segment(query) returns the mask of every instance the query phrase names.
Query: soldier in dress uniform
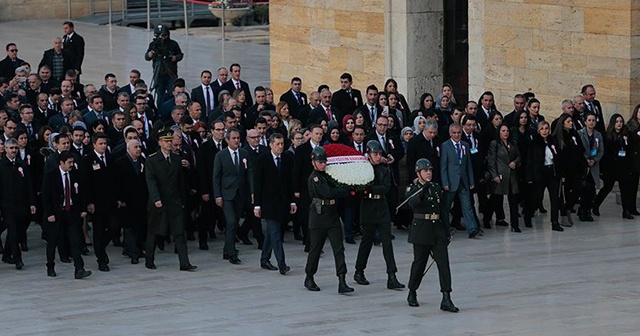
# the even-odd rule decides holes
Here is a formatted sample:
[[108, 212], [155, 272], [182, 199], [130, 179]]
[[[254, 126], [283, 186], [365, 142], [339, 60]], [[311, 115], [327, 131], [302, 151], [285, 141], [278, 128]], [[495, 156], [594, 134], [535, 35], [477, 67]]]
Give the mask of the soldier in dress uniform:
[[309, 218], [310, 250], [305, 269], [306, 275], [304, 286], [311, 291], [319, 291], [320, 289], [314, 280], [314, 275], [317, 271], [320, 255], [326, 239], [329, 238], [334, 255], [337, 275], [339, 279], [338, 293], [343, 294], [350, 293], [355, 290], [347, 285], [345, 279], [347, 271], [345, 260], [342, 229], [338, 212], [336, 198], [347, 197], [348, 191], [344, 188], [335, 188], [329, 185], [325, 172], [327, 159], [325, 150], [318, 146], [313, 149], [311, 156], [312, 164], [314, 169], [308, 180], [309, 193], [311, 200]]
[[387, 289], [401, 289], [406, 286], [400, 283], [396, 277], [397, 267], [395, 262], [391, 238], [391, 219], [385, 196], [391, 188], [392, 180], [391, 171], [387, 164], [393, 162], [392, 158], [387, 158], [383, 157], [383, 150], [380, 144], [377, 140], [369, 140], [366, 145], [370, 163], [373, 165], [374, 175], [374, 180], [371, 187], [362, 195], [360, 207], [360, 216], [362, 231], [362, 239], [359, 248], [356, 263], [356, 270], [354, 276], [354, 280], [361, 285], [368, 285], [369, 281], [365, 277], [364, 273], [373, 243], [376, 230], [379, 234], [382, 242], [383, 254], [386, 264], [386, 268], [388, 276]]
[[438, 268], [441, 290], [443, 294], [440, 309], [451, 312], [458, 312], [459, 310], [450, 299], [451, 285], [451, 278], [447, 247], [450, 241], [448, 225], [441, 220], [442, 206], [441, 208], [442, 188], [437, 183], [432, 182], [433, 168], [429, 160], [423, 158], [416, 162], [415, 170], [417, 177], [414, 183], [409, 185], [406, 190], [407, 202], [414, 212], [414, 218], [409, 233], [408, 242], [413, 244], [414, 258], [411, 268], [410, 278], [408, 286], [409, 292], [407, 300], [410, 307], [415, 307], [419, 306], [417, 299], [416, 292], [425, 273], [425, 269], [430, 255], [434, 258]]

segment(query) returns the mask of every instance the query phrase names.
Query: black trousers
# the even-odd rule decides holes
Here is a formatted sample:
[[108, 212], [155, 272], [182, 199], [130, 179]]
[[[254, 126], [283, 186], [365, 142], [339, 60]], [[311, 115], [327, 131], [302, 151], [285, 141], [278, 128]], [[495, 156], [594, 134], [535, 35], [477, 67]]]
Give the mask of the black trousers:
[[[310, 207], [311, 200], [304, 196], [300, 198], [300, 204], [297, 210], [297, 216], [293, 218], [296, 220], [297, 218], [302, 233], [303, 239], [303, 243], [306, 247], [310, 245], [309, 232], [308, 222]], [[295, 231], [295, 225], [294, 228]]]
[[594, 202], [594, 207], [600, 207], [604, 200], [613, 188], [615, 182], [618, 182], [620, 191], [622, 210], [625, 211], [632, 211], [635, 207], [635, 198], [633, 198], [630, 181], [631, 179], [631, 173], [623, 172], [616, 174], [611, 172], [609, 173], [605, 173], [603, 180], [603, 186], [598, 193]]
[[[512, 186], [510, 184], [509, 191], [507, 197], [509, 208], [510, 219], [510, 223], [511, 227], [515, 228], [519, 227], [518, 209], [519, 203], [519, 198], [518, 194], [514, 194], [512, 190]], [[505, 217], [503, 206], [504, 195], [493, 194], [491, 196], [491, 200], [493, 203], [492, 207], [496, 213], [496, 217], [498, 218], [501, 212], [503, 220]]]
[[550, 215], [551, 223], [559, 223], [560, 183], [560, 179], [554, 175], [553, 168], [552, 166], [545, 166], [542, 171], [541, 180], [536, 181], [532, 184], [533, 190], [530, 196], [529, 201], [525, 201], [525, 216], [533, 216], [534, 211], [542, 204], [544, 195], [545, 188], [547, 191], [550, 203]]
[[362, 237], [356, 261], [356, 272], [364, 272], [373, 244], [376, 231], [379, 233], [379, 237], [382, 243], [383, 254], [386, 264], [386, 269], [388, 274], [395, 273], [397, 272], [396, 262], [395, 262], [391, 236], [391, 226], [389, 222], [367, 223], [361, 223], [362, 233]]
[[92, 216], [93, 239], [94, 251], [98, 264], [109, 264], [109, 259], [106, 252], [106, 248], [113, 237], [115, 227], [114, 222], [117, 222], [113, 212], [104, 210], [97, 213]]
[[307, 276], [313, 276], [317, 271], [321, 252], [327, 238], [329, 238], [334, 257], [337, 276], [345, 275], [347, 273], [347, 269], [345, 261], [343, 239], [342, 229], [340, 225], [329, 228], [309, 228], [310, 242], [310, 251], [308, 255], [305, 271]]
[[[175, 245], [178, 255], [180, 267], [187, 267], [190, 263], [188, 258], [188, 254], [186, 240], [185, 232], [178, 233], [173, 234]], [[156, 242], [157, 237], [154, 229], [150, 224], [147, 231], [146, 246], [146, 262], [154, 262], [155, 258], [155, 254]]]
[[596, 185], [594, 180], [590, 173], [585, 177], [585, 186], [582, 191], [580, 198], [580, 207], [586, 211], [591, 210], [593, 206], [594, 201], [596, 194]]
[[207, 202], [203, 201], [201, 203], [201, 208], [200, 215], [198, 218], [198, 238], [200, 243], [206, 243], [208, 236], [209, 232], [213, 232], [217, 226], [221, 231], [226, 226], [225, 221], [223, 210], [215, 204], [213, 199], [208, 200]]
[[[489, 199], [487, 193], [487, 185], [486, 180], [482, 182], [476, 182], [473, 189], [470, 192], [472, 199], [474, 194], [477, 195], [478, 201], [478, 213], [482, 213], [483, 217], [487, 217], [486, 221], [490, 221], [490, 216], [492, 215], [487, 216], [490, 206]], [[475, 209], [474, 203], [476, 202], [472, 202], [472, 206], [474, 206], [474, 213]], [[477, 222], [480, 223], [480, 221]]]
[[638, 191], [638, 185], [640, 181], [640, 172], [633, 172], [630, 174], [629, 181], [629, 188], [630, 186], [629, 195], [630, 199], [633, 200], [629, 205], [631, 207], [630, 211], [635, 212], [637, 211], [637, 207], [636, 202]]
[[253, 236], [256, 240], [260, 246], [262, 246], [265, 238], [262, 228], [261, 220], [253, 215], [253, 207], [249, 208], [245, 208], [245, 215], [244, 220], [242, 224], [238, 230], [238, 236], [241, 238], [248, 237], [249, 231], [253, 231]]
[[566, 216], [568, 211], [569, 211], [573, 208], [582, 192], [583, 186], [583, 180], [582, 176], [573, 175], [571, 176], [567, 176], [561, 184], [564, 200], [560, 199], [560, 213], [562, 216]]
[[26, 213], [22, 215], [18, 214], [4, 214], [4, 224], [7, 229], [6, 243], [4, 247], [4, 255], [6, 258], [9, 254], [16, 261], [22, 261], [21, 254], [21, 250], [19, 246], [19, 233], [21, 229], [28, 217]]
[[[141, 254], [141, 249], [145, 249], [144, 240], [146, 237], [146, 221], [147, 223], [146, 212], [144, 209], [144, 205], [138, 205], [133, 209], [120, 209], [121, 222], [124, 229], [124, 239], [123, 243], [125, 252], [132, 258], [139, 258]], [[127, 204], [127, 207], [135, 205], [132, 204]]]
[[62, 211], [55, 215], [56, 219], [55, 222], [44, 221], [43, 225], [46, 231], [47, 241], [46, 251], [47, 267], [53, 267], [55, 264], [55, 249], [58, 247], [60, 255], [61, 254], [59, 246], [66, 237], [68, 239], [69, 253], [74, 262], [75, 270], [84, 269], [84, 263], [80, 251], [83, 239], [81, 237], [81, 219], [78, 211], [72, 208], [70, 212]]
[[427, 245], [413, 244], [414, 259], [411, 266], [411, 270], [408, 288], [413, 291], [416, 291], [419, 287], [423, 278], [430, 254], [433, 253], [433, 257], [437, 265], [439, 276], [440, 288], [441, 292], [451, 292], [451, 275], [448, 255], [447, 242], [443, 241], [437, 240], [435, 245]]

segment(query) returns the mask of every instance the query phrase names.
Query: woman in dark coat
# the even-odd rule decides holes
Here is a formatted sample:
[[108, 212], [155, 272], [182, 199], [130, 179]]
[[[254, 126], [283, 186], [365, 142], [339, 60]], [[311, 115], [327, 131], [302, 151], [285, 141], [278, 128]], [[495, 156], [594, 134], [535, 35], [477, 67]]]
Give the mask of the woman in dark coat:
[[593, 213], [599, 216], [599, 207], [612, 189], [615, 182], [618, 182], [621, 195], [622, 215], [623, 219], [634, 219], [629, 210], [635, 206], [635, 199], [632, 199], [630, 184], [632, 167], [630, 161], [631, 155], [628, 154], [630, 149], [629, 144], [629, 138], [624, 119], [620, 114], [615, 114], [611, 116], [604, 138], [604, 143], [605, 151], [601, 162], [603, 173], [603, 186], [598, 193], [595, 199]]
[[[633, 200], [637, 199], [638, 189], [638, 185], [640, 182], [640, 103], [633, 108], [630, 118], [627, 123], [627, 125], [629, 136], [629, 160], [631, 165], [630, 184], [630, 196]], [[634, 202], [629, 204], [630, 208], [629, 211], [631, 215], [640, 215], [637, 209], [635, 200]]]
[[587, 173], [587, 163], [584, 155], [584, 148], [578, 134], [573, 128], [572, 116], [563, 113], [558, 119], [558, 122], [553, 134], [554, 150], [556, 157], [556, 168], [561, 182], [562, 196], [560, 204], [561, 221], [561, 225], [566, 226], [571, 226], [574, 224], [571, 212], [577, 200], [577, 196], [581, 194], [582, 183]]
[[[490, 200], [493, 210], [503, 207], [503, 196], [507, 195], [509, 204], [511, 227], [511, 231], [520, 233], [518, 215], [518, 182], [517, 169], [521, 161], [520, 154], [518, 147], [510, 138], [509, 126], [503, 124], [498, 129], [499, 138], [491, 142], [487, 159], [488, 170], [490, 175], [489, 187], [492, 194]], [[504, 221], [504, 217], [496, 219], [496, 225], [501, 226], [505, 226], [509, 224]]]
[[[533, 138], [528, 148], [527, 157], [526, 180], [532, 192], [528, 201], [525, 198], [524, 218], [525, 216], [525, 226], [531, 227], [531, 219], [536, 206], [542, 203], [544, 195], [544, 190], [547, 189], [550, 205], [550, 217], [553, 231], [564, 231], [558, 220], [559, 216], [559, 198], [560, 178], [556, 171], [555, 156], [557, 147], [550, 135], [550, 124], [545, 121], [539, 121], [537, 128], [537, 134]], [[528, 195], [522, 195], [526, 198]]]

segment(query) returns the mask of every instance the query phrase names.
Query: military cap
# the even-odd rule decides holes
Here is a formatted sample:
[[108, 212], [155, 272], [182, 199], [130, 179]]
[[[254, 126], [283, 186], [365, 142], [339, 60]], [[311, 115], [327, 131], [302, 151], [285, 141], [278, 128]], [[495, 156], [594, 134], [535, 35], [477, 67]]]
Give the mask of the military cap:
[[172, 141], [173, 139], [173, 131], [169, 129], [162, 131], [157, 134], [157, 140], [160, 141]]

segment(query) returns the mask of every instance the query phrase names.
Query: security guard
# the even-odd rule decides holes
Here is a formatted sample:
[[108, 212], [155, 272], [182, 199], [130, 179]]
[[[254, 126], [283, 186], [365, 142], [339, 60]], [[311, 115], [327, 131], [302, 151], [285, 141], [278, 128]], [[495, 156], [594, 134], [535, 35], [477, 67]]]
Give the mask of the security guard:
[[387, 289], [401, 289], [406, 286], [400, 283], [396, 277], [397, 268], [395, 262], [391, 237], [391, 220], [389, 210], [385, 196], [391, 188], [392, 181], [391, 172], [387, 164], [393, 161], [382, 156], [383, 150], [380, 144], [377, 140], [369, 140], [366, 146], [369, 160], [373, 167], [374, 173], [374, 180], [371, 187], [362, 195], [360, 207], [360, 217], [362, 232], [362, 239], [360, 244], [356, 262], [356, 271], [354, 275], [354, 280], [361, 285], [368, 285], [369, 281], [365, 277], [364, 273], [371, 250], [376, 231], [379, 233], [382, 244], [383, 254], [386, 264], [386, 269], [388, 276]]
[[441, 209], [442, 189], [437, 183], [432, 182], [433, 168], [429, 160], [423, 158], [416, 162], [415, 170], [417, 177], [417, 181], [407, 187], [406, 192], [407, 202], [414, 212], [414, 218], [409, 233], [408, 242], [413, 244], [414, 259], [412, 263], [409, 284], [408, 304], [412, 307], [419, 306], [417, 299], [416, 292], [424, 275], [430, 253], [437, 264], [439, 275], [441, 291], [443, 294], [440, 309], [445, 311], [454, 312], [460, 311], [454, 305], [450, 298], [451, 286], [451, 278], [447, 248], [449, 241], [448, 225], [441, 220]]
[[347, 271], [345, 260], [342, 229], [336, 203], [336, 198], [345, 197], [349, 192], [344, 188], [334, 188], [329, 185], [325, 171], [327, 164], [326, 152], [322, 147], [318, 146], [312, 150], [311, 159], [314, 170], [309, 177], [308, 182], [309, 193], [311, 200], [309, 215], [310, 250], [305, 269], [306, 275], [304, 286], [311, 291], [316, 291], [320, 290], [313, 277], [317, 271], [320, 255], [326, 239], [329, 238], [334, 255], [337, 275], [339, 279], [338, 293], [343, 294], [350, 293], [355, 290], [347, 285], [345, 279]]

